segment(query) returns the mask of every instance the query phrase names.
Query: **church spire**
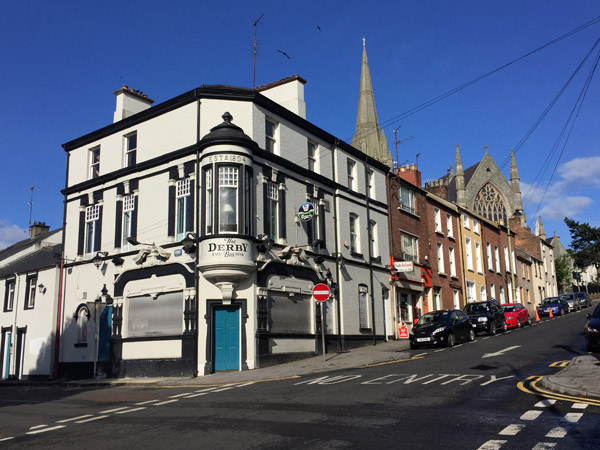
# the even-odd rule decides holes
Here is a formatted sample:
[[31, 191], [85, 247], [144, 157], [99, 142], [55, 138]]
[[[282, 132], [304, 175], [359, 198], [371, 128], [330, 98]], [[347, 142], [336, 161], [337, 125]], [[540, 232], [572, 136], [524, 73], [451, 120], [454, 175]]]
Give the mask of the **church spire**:
[[376, 110], [369, 68], [366, 50], [366, 39], [363, 37], [363, 47], [361, 72], [359, 98], [356, 127], [356, 131], [352, 141], [353, 146], [370, 156], [392, 167], [392, 159], [383, 130], [379, 126]]
[[541, 216], [539, 216], [539, 224], [538, 235], [540, 238], [545, 240], [546, 238], [546, 236]]
[[457, 205], [466, 207], [465, 194], [464, 171], [463, 170], [458, 143], [456, 146], [455, 175], [456, 190], [457, 200]]
[[514, 151], [511, 147], [511, 157], [510, 178], [510, 182], [516, 201], [516, 210], [523, 214], [524, 219], [526, 222], [525, 215], [523, 209], [521, 196], [520, 183], [520, 179], [518, 173], [516, 162], [514, 154]]

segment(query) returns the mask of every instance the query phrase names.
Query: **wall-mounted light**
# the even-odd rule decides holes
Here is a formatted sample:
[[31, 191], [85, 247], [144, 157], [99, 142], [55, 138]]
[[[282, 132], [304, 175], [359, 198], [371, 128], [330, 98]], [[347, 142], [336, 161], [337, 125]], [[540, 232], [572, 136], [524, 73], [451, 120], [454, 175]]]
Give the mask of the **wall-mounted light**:
[[101, 298], [100, 296], [101, 301], [107, 304], [111, 304], [114, 302], [113, 301], [112, 297], [108, 294], [108, 290], [106, 286], [106, 284], [104, 284], [102, 289], [101, 290]]
[[195, 252], [196, 250], [196, 244], [198, 240], [198, 239], [195, 233], [189, 232], [186, 236], [181, 242], [182, 246], [184, 252], [190, 254]]
[[41, 294], [44, 294], [46, 291], [47, 290], [45, 286], [41, 283], [39, 284], [38, 285], [38, 289]]
[[96, 268], [101, 268], [99, 267], [103, 264], [104, 260], [105, 257], [108, 256], [108, 252], [97, 252], [93, 259], [92, 258], [92, 262]]

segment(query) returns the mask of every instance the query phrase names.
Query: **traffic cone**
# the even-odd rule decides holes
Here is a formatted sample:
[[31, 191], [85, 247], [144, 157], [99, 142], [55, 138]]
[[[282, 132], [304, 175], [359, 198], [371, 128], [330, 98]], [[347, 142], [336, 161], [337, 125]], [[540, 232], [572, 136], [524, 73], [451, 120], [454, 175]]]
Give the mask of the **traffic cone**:
[[553, 314], [552, 309], [550, 306], [548, 309], [549, 313], [549, 317], [552, 318], [553, 318]]
[[539, 313], [538, 312], [538, 311], [536, 307], [535, 314], [535, 319], [537, 321], [535, 322], [540, 321]]

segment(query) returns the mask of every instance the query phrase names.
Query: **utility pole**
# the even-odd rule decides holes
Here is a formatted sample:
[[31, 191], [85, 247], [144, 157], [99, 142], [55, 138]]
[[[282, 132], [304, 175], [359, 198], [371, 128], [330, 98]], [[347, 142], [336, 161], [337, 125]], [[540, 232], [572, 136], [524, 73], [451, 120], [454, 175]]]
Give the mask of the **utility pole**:
[[255, 81], [256, 67], [257, 43], [257, 27], [258, 23], [262, 18], [265, 14], [261, 14], [261, 16], [255, 21], [253, 25], [254, 27], [254, 33], [253, 54], [253, 89], [254, 89], [256, 85]]

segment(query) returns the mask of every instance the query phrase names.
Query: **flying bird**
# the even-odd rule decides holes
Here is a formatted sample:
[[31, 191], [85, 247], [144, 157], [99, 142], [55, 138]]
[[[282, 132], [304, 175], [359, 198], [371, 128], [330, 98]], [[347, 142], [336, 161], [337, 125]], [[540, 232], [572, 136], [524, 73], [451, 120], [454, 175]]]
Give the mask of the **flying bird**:
[[320, 31], [321, 31], [321, 27], [320, 26], [316, 26], [316, 28]]
[[282, 54], [289, 59], [291, 59], [291, 57], [286, 53], [278, 49], [277, 50], [278, 52]]

